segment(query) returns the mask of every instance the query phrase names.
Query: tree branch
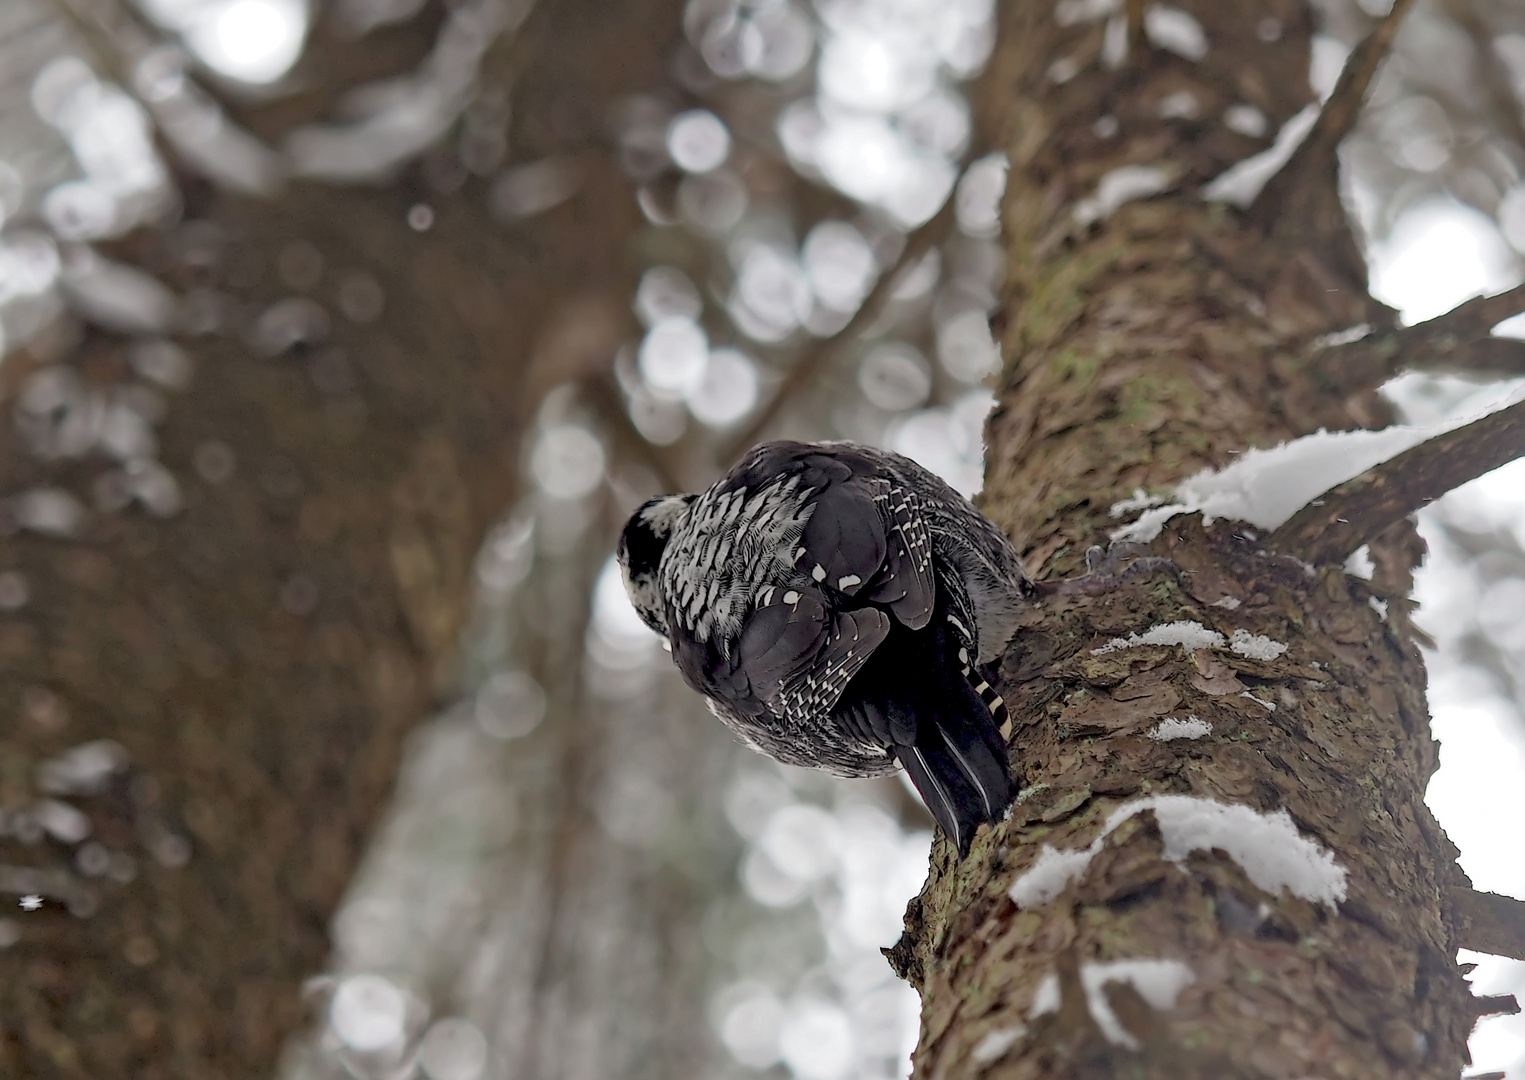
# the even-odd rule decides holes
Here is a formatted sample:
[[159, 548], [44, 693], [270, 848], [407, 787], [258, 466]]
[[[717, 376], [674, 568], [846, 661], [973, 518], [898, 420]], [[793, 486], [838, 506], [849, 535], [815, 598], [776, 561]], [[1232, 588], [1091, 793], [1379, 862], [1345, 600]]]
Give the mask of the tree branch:
[[581, 388], [586, 399], [594, 408], [598, 416], [609, 428], [619, 447], [621, 456], [628, 454], [639, 458], [640, 462], [655, 475], [665, 493], [684, 489], [670, 456], [660, 451], [639, 432], [631, 418], [612, 376], [605, 371], [584, 379]]
[[1404, 370], [1470, 374], [1499, 378], [1525, 374], [1525, 341], [1488, 336], [1495, 325], [1525, 311], [1525, 284], [1494, 295], [1474, 298], [1439, 316], [1410, 327], [1392, 329], [1324, 350], [1318, 361], [1321, 372], [1345, 391], [1372, 388]]
[[1450, 887], [1448, 894], [1456, 921], [1458, 942], [1462, 947], [1490, 954], [1525, 960], [1525, 901], [1463, 887]]
[[1448, 0], [1444, 5], [1445, 12], [1469, 37], [1479, 58], [1479, 80], [1486, 95], [1485, 108], [1488, 118], [1494, 121], [1515, 146], [1525, 146], [1525, 120], [1521, 114], [1512, 85], [1511, 73], [1502, 61], [1501, 55], [1492, 46], [1493, 34], [1474, 8], [1473, 4], [1464, 0]]
[[1437, 344], [1449, 339], [1475, 339], [1487, 335], [1496, 324], [1525, 311], [1525, 283], [1498, 294], [1471, 299], [1441, 315], [1400, 332], [1404, 339]]
[[1303, 508], [1274, 532], [1267, 543], [1268, 549], [1291, 555], [1316, 565], [1338, 562], [1389, 526], [1459, 486], [1525, 454], [1525, 402], [1520, 402], [1428, 440], [1336, 487]]
[[1305, 224], [1299, 216], [1287, 213], [1305, 192], [1330, 185], [1337, 172], [1337, 147], [1357, 121], [1373, 78], [1390, 48], [1393, 36], [1415, 0], [1395, 0], [1391, 10], [1352, 51], [1331, 94], [1323, 106], [1312, 129], [1280, 171], [1265, 186], [1250, 208], [1250, 216], [1276, 233]]
[[721, 461], [728, 463], [752, 445], [795, 398], [813, 383], [826, 366], [824, 362], [837, 348], [855, 339], [881, 314], [890, 295], [908, 269], [949, 234], [955, 221], [956, 194], [958, 185], [956, 181], [945, 202], [936, 214], [908, 235], [903, 249], [894, 266], [880, 277], [849, 322], [833, 335], [816, 341], [806, 347], [769, 401], [753, 420], [724, 446]]

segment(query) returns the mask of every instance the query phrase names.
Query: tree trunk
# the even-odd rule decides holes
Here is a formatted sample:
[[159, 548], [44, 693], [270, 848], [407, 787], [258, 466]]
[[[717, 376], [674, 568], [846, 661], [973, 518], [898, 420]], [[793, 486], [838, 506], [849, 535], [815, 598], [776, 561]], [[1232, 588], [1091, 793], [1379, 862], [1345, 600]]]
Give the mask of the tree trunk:
[[[345, 189], [298, 183], [268, 203], [235, 199], [187, 179], [183, 226], [132, 238], [117, 251], [220, 314], [218, 328], [191, 342], [196, 378], [170, 400], [157, 455], [179, 486], [180, 512], [158, 519], [136, 507], [93, 514], [67, 539], [16, 529], [28, 516], [13, 499], [0, 569], [22, 575], [26, 604], [0, 616], [0, 799], [5, 821], [0, 889], [42, 897], [42, 909], [11, 913], [0, 958], [0, 1074], [9, 1077], [269, 1077], [287, 1035], [304, 1019], [299, 984], [324, 966], [328, 922], [393, 778], [404, 733], [448, 683], [480, 536], [515, 492], [523, 423], [546, 388], [603, 367], [624, 331], [636, 267], [622, 256], [640, 214], [607, 135], [611, 110], [623, 96], [664, 85], [679, 26], [679, 4], [660, 0], [611, 5], [577, 1], [540, 4], [512, 43], [491, 55], [482, 80], [515, 99], [514, 159], [525, 163], [559, 155], [580, 170], [577, 195], [549, 213], [505, 225], [490, 217], [485, 183], [472, 179], [450, 197], [427, 189], [414, 170], [386, 187]], [[63, 488], [88, 505], [101, 462], [49, 462], [32, 455], [7, 425], [0, 492]], [[85, 384], [104, 391], [128, 378], [123, 341], [94, 334], [69, 355]], [[435, 21], [389, 32], [387, 56], [404, 66], [428, 47]], [[282, 350], [272, 312], [295, 294], [297, 344]], [[6, 394], [49, 357], [21, 355], [6, 361]], [[407, 214], [427, 201], [433, 224]]]
[[[1478, 1010], [1453, 959], [1458, 943], [1446, 888], [1467, 883], [1422, 796], [1437, 762], [1406, 596], [1421, 547], [1407, 522], [1372, 543], [1379, 571], [1371, 583], [1266, 550], [1245, 526], [1178, 516], [1153, 545], [1180, 569], [1096, 596], [1068, 594], [1034, 609], [1001, 661], [1001, 686], [1013, 718], [1012, 758], [1024, 788], [1007, 822], [979, 836], [963, 863], [944, 841], [891, 959], [923, 993], [917, 1077], [1183, 1076], [1228, 1077], [1365, 1076], [1456, 1077]], [[1369, 380], [1334, 377], [1313, 346], [1315, 337], [1362, 323], [1391, 327], [1392, 313], [1371, 299], [1338, 194], [1333, 147], [1365, 85], [1342, 87], [1307, 143], [1247, 212], [1200, 197], [1203, 183], [1267, 145], [1278, 128], [1307, 103], [1310, 13], [1300, 0], [1182, 4], [1205, 32], [1205, 52], [1144, 16], [1142, 3], [1095, 22], [1045, 0], [1006, 4], [996, 52], [975, 96], [984, 127], [1011, 158], [1003, 212], [1008, 276], [998, 320], [1005, 364], [990, 425], [984, 509], [1014, 537], [1040, 578], [1076, 573], [1087, 545], [1106, 542], [1112, 504], [1312, 430], [1381, 426], [1389, 419]], [[1228, 130], [1224, 110], [1248, 103], [1268, 121], [1264, 139]], [[1139, 180], [1146, 199], [1118, 204], [1119, 180]], [[1151, 638], [1185, 644], [1129, 642], [1152, 626], [1195, 623]]]

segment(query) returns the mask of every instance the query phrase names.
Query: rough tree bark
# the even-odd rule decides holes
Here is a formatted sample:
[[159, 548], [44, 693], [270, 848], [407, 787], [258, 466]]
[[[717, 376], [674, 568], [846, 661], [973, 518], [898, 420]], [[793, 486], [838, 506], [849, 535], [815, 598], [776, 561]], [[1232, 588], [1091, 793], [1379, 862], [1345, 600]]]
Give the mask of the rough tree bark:
[[[1310, 566], [1233, 522], [1170, 521], [1153, 546], [1181, 570], [1099, 596], [1064, 596], [1033, 611], [1002, 660], [1001, 685], [1015, 722], [1011, 756], [1025, 788], [1008, 821], [979, 837], [962, 864], [944, 841], [891, 959], [924, 996], [916, 1076], [1456, 1077], [1475, 1016], [1513, 1005], [1471, 998], [1453, 957], [1475, 921], [1510, 937], [1478, 904], [1470, 917], [1455, 901], [1472, 895], [1450, 844], [1422, 801], [1436, 761], [1407, 594], [1422, 546], [1406, 521], [1372, 541], [1379, 570], [1370, 583], [1346, 575], [1343, 549]], [[984, 509], [1013, 536], [1040, 577], [1076, 573], [1087, 545], [1107, 540], [1110, 506], [1141, 488], [1159, 493], [1197, 470], [1314, 430], [1382, 426], [1390, 419], [1373, 388], [1395, 368], [1436, 362], [1416, 333], [1405, 355], [1319, 348], [1318, 336], [1364, 323], [1396, 341], [1393, 314], [1374, 300], [1338, 194], [1336, 153], [1401, 9], [1354, 56], [1312, 136], [1247, 212], [1200, 198], [1201, 184], [1268, 144], [1278, 127], [1306, 104], [1311, 11], [1299, 0], [1181, 3], [1205, 31], [1206, 53], [1147, 38], [1143, 3], [1094, 22], [1048, 0], [1004, 4], [997, 50], [976, 94], [983, 126], [1012, 162], [1003, 211], [1008, 277], [997, 323], [1005, 361], [989, 431]], [[1118, 815], [1133, 799], [1182, 794], [1279, 814], [1345, 871], [1338, 901], [1251, 880], [1252, 858], [1180, 847], [1162, 810]], [[1218, 633], [1217, 645], [1103, 648], [1112, 639], [1185, 619]], [[1154, 167], [1152, 198], [1109, 207], [1103, 177], [1124, 166]], [[1013, 889], [1047, 848], [1079, 854], [1048, 890]], [[1230, 131], [1220, 118], [1241, 102], [1269, 118], [1264, 139]], [[1166, 717], [1209, 722], [1211, 734], [1160, 742], [1146, 733]], [[1230, 648], [1237, 630], [1287, 646]]]
[[[178, 479], [185, 506], [167, 521], [128, 511], [93, 516], [82, 535], [66, 541], [8, 528], [0, 569], [23, 574], [29, 596], [23, 608], [0, 616], [0, 801], [11, 829], [0, 840], [0, 889], [41, 894], [46, 904], [5, 924], [20, 937], [0, 952], [0, 1074], [9, 1077], [265, 1077], [302, 1013], [300, 982], [323, 968], [329, 919], [395, 771], [403, 735], [447, 682], [480, 535], [515, 491], [522, 425], [546, 387], [605, 365], [622, 331], [636, 266], [623, 255], [640, 215], [609, 138], [611, 110], [622, 96], [666, 85], [682, 6], [670, 0], [609, 4], [573, 1], [542, 4], [482, 75], [514, 100], [513, 159], [572, 158], [581, 168], [577, 197], [544, 215], [506, 228], [489, 218], [482, 181], [444, 198], [428, 191], [411, 168], [395, 184], [347, 189], [299, 183], [270, 201], [238, 200], [185, 177], [185, 222], [173, 231], [132, 236], [115, 253], [157, 273], [177, 290], [218, 298], [222, 329], [186, 343], [198, 361], [193, 384], [170, 401], [158, 457]], [[98, 790], [54, 797], [88, 816], [92, 838], [113, 855], [109, 872], [83, 870], [75, 847], [38, 827], [38, 765], [103, 738], [121, 745]], [[320, 36], [314, 48], [349, 52], [305, 62], [338, 82], [405, 69], [427, 50], [438, 20], [429, 15], [410, 28], [386, 30], [377, 49]], [[296, 292], [327, 310], [332, 331], [320, 347], [261, 357], [246, 345], [253, 317]], [[88, 503], [97, 463], [57, 465], [31, 457], [5, 424], [0, 492], [62, 485]], [[67, 356], [89, 384], [109, 386], [124, 374], [123, 342], [93, 334]], [[270, 138], [325, 106], [342, 88], [316, 82], [313, 94], [240, 117]], [[385, 308], [356, 322], [345, 318], [342, 289], [365, 276], [378, 283]], [[6, 361], [5, 396], [44, 358], [22, 355]], [[408, 207], [427, 199], [435, 212], [428, 232], [408, 227]]]

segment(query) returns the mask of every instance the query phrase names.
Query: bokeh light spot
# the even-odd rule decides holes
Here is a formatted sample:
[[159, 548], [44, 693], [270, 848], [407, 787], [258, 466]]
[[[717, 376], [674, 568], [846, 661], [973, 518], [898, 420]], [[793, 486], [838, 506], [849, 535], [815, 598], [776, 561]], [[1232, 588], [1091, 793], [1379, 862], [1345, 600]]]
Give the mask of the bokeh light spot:
[[186, 30], [186, 42], [202, 61], [221, 75], [250, 84], [268, 84], [284, 75], [300, 56], [307, 28], [308, 16], [306, 5], [300, 0], [233, 0], [215, 6]]
[[477, 1080], [483, 1073], [486, 1065], [488, 1049], [485, 1037], [476, 1025], [465, 1019], [450, 1018], [440, 1020], [431, 1026], [420, 1044], [420, 1063], [429, 1080]]
[[710, 353], [703, 375], [685, 395], [685, 401], [697, 420], [712, 427], [722, 427], [736, 422], [751, 412], [758, 399], [759, 381], [756, 364], [746, 354], [734, 349], [717, 349]]
[[710, 172], [723, 164], [729, 154], [731, 141], [728, 130], [718, 117], [706, 110], [690, 110], [675, 117], [669, 126], [666, 139], [668, 151], [674, 162], [685, 171], [695, 173]]
[[557, 424], [543, 430], [536, 441], [531, 457], [531, 472], [541, 490], [551, 497], [566, 500], [580, 499], [592, 493], [602, 481], [605, 465], [605, 454], [601, 443], [587, 428], [576, 424]]
[[360, 1052], [378, 1052], [392, 1047], [404, 1037], [407, 1011], [406, 997], [398, 987], [380, 975], [362, 974], [346, 978], [339, 986], [330, 1005], [330, 1022], [335, 1033], [349, 1047]]

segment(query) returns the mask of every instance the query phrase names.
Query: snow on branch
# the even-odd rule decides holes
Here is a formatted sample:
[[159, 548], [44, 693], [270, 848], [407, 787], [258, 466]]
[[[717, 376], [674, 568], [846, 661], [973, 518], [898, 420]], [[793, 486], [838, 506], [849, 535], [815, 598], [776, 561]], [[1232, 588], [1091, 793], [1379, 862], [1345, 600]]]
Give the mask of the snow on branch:
[[1457, 942], [1462, 948], [1525, 961], [1525, 901], [1463, 887], [1452, 887], [1447, 891], [1457, 926]]
[[1160, 795], [1136, 799], [1118, 808], [1108, 817], [1100, 835], [1086, 849], [1062, 851], [1045, 844], [1036, 862], [1015, 881], [1008, 893], [1019, 909], [1027, 910], [1046, 905], [1087, 872], [1090, 861], [1101, 851], [1107, 835], [1128, 819], [1145, 811], [1152, 811], [1165, 842], [1164, 859], [1181, 866], [1192, 851], [1221, 850], [1237, 863], [1256, 886], [1274, 896], [1284, 889], [1305, 900], [1333, 907], [1346, 896], [1346, 872], [1327, 849], [1301, 835], [1285, 809], [1264, 815], [1249, 807], [1187, 795]]
[[1339, 485], [1301, 509], [1273, 532], [1266, 546], [1314, 564], [1340, 562], [1387, 527], [1465, 483], [1525, 455], [1525, 400], [1475, 420], [1460, 428], [1433, 437]]
[[[1329, 508], [1334, 489], [1386, 463], [1404, 459], [1404, 484], [1437, 481], [1397, 516], [1402, 517], [1451, 488], [1438, 486], [1443, 478], [1452, 488], [1524, 453], [1514, 419], [1502, 418], [1522, 396], [1516, 393], [1506, 408], [1480, 417], [1464, 417], [1428, 425], [1395, 425], [1380, 430], [1320, 431], [1268, 449], [1251, 449], [1222, 470], [1205, 470], [1180, 483], [1166, 504], [1149, 507], [1133, 522], [1111, 532], [1113, 540], [1146, 543], [1156, 537], [1166, 522], [1180, 514], [1201, 512], [1207, 525], [1217, 518], [1235, 519], [1270, 532], [1292, 527], [1288, 522], [1296, 515]], [[1325, 515], [1324, 522], [1371, 537], [1397, 518], [1387, 517], [1374, 529], [1356, 513], [1379, 513], [1379, 505], [1357, 509], [1354, 505]], [[1324, 561], [1341, 561], [1365, 541], [1359, 538], [1345, 548], [1343, 535], [1328, 548], [1342, 548], [1339, 555]], [[1114, 517], [1137, 510], [1145, 502], [1135, 497], [1112, 506]], [[1390, 481], [1382, 489], [1397, 501], [1416, 489], [1394, 486]], [[1285, 552], [1313, 562], [1280, 532]], [[1411, 458], [1406, 453], [1434, 443]]]
[[1265, 224], [1285, 221], [1288, 208], [1309, 186], [1330, 187], [1337, 170], [1337, 148], [1358, 118], [1371, 82], [1388, 52], [1397, 29], [1413, 4], [1413, 0], [1394, 0], [1390, 11], [1352, 51], [1330, 96], [1324, 103], [1311, 130], [1298, 146], [1287, 163], [1265, 186], [1251, 207], [1251, 215]]

